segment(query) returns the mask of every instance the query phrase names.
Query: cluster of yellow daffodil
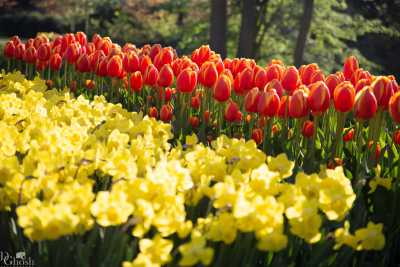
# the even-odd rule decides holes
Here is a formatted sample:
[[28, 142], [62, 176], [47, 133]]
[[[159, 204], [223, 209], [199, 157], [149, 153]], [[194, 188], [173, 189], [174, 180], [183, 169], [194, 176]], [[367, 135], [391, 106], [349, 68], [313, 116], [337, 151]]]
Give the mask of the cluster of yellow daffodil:
[[[180, 265], [190, 266], [200, 262], [206, 265], [212, 262], [214, 252], [211, 243], [220, 241], [226, 244], [235, 242], [239, 233], [255, 233], [258, 250], [278, 251], [287, 248], [289, 233], [311, 243], [319, 242], [326, 234], [321, 228], [324, 220], [343, 221], [350, 210], [356, 197], [350, 182], [340, 167], [333, 170], [324, 169], [318, 174], [298, 173], [292, 182], [294, 164], [283, 154], [273, 157], [268, 157], [258, 149], [255, 142], [228, 138], [224, 136], [218, 137], [210, 147], [199, 143], [195, 135], [187, 137], [184, 146], [179, 143], [173, 147], [167, 142], [172, 138], [171, 126], [123, 109], [120, 104], [107, 103], [103, 97], [96, 97], [90, 101], [81, 96], [75, 100], [67, 91], [48, 90], [44, 82], [37, 78], [30, 82], [20, 73], [0, 74], [0, 210], [9, 210], [16, 208], [19, 226], [23, 228], [25, 235], [32, 240], [58, 239], [63, 236], [88, 231], [96, 224], [102, 227], [126, 225], [126, 229], [132, 229], [132, 236], [139, 239], [139, 253], [133, 261], [123, 263], [123, 267], [144, 266], [160, 266], [171, 261], [171, 254], [175, 247], [181, 254]], [[337, 246], [344, 244], [359, 250], [382, 249], [385, 241], [382, 231], [382, 226], [369, 223], [367, 227], [356, 231], [354, 236], [350, 235], [347, 222], [344, 229], [336, 229]], [[174, 234], [184, 242], [177, 246], [170, 237]], [[290, 231], [285, 230], [288, 222]], [[207, 204], [202, 210], [202, 202]]]

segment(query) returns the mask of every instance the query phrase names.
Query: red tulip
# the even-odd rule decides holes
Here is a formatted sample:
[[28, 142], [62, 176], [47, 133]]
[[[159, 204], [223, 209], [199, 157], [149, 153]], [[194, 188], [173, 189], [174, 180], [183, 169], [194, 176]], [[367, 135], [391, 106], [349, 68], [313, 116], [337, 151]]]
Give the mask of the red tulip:
[[389, 84], [388, 85], [388, 86], [391, 91], [392, 89], [394, 93], [395, 93], [399, 91], [399, 87], [396, 80], [395, 80], [394, 76], [390, 76], [392, 75], [388, 76], [390, 80]]
[[138, 70], [139, 70], [139, 58], [135, 52], [129, 52], [125, 54], [124, 53], [123, 62], [123, 66], [124, 70], [128, 73], [132, 73]]
[[283, 89], [282, 85], [280, 81], [276, 79], [274, 79], [269, 82], [268, 82], [264, 88], [264, 91], [269, 91], [267, 90], [275, 89], [279, 97], [282, 97], [283, 93]]
[[162, 87], [167, 87], [172, 85], [174, 78], [174, 74], [169, 64], [166, 64], [162, 66], [158, 76], [157, 84]]
[[160, 114], [160, 119], [164, 122], [170, 122], [172, 118], [173, 114], [173, 110], [171, 106], [166, 104], [165, 104], [161, 107]]
[[85, 83], [84, 84], [87, 89], [92, 90], [95, 86], [95, 82], [92, 80], [85, 80]]
[[400, 123], [400, 91], [399, 91], [390, 98], [389, 105], [389, 112], [391, 116], [395, 122]]
[[91, 42], [89, 43], [87, 43], [85, 47], [86, 51], [87, 54], [89, 55], [93, 54], [96, 50], [95, 45]]
[[140, 92], [142, 88], [143, 84], [143, 82], [142, 75], [140, 71], [135, 71], [137, 72], [132, 73], [130, 77], [130, 84], [131, 92]]
[[303, 84], [308, 85], [312, 83], [311, 80], [311, 79], [313, 75], [319, 68], [317, 64], [313, 63], [312, 64], [304, 65], [302, 65], [299, 71], [301, 78]]
[[81, 46], [85, 46], [87, 43], [87, 37], [85, 33], [80, 31], [81, 32], [77, 32], [75, 35], [76, 40], [80, 43]]
[[103, 58], [105, 58], [104, 52], [101, 50], [96, 50], [94, 53], [89, 56], [90, 63], [90, 67], [92, 71], [96, 71], [98, 66], [98, 65]]
[[308, 105], [309, 107], [313, 113], [322, 113], [326, 111], [329, 107], [330, 101], [330, 95], [329, 90], [325, 83], [321, 81], [320, 81], [310, 85], [310, 92], [308, 98]]
[[211, 51], [208, 45], [204, 45], [199, 48], [193, 51], [191, 60], [196, 63], [199, 67], [210, 58], [211, 54]]
[[319, 70], [315, 71], [312, 75], [310, 80], [310, 84], [316, 83], [316, 82], [320, 81], [325, 82], [325, 77], [322, 71], [323, 70]]
[[290, 96], [289, 100], [288, 113], [290, 117], [296, 118], [300, 118], [304, 117], [308, 114], [309, 110], [307, 98], [308, 98], [306, 92], [298, 89], [293, 92], [292, 96]]
[[350, 111], [353, 107], [355, 99], [355, 90], [353, 86], [350, 82], [347, 81], [340, 83], [336, 88], [333, 96], [334, 100], [334, 105], [336, 110], [342, 112], [346, 112]]
[[80, 54], [80, 47], [75, 43], [71, 43], [68, 47], [66, 51], [65, 50], [65, 55], [66, 59], [69, 64], [74, 64], [78, 58]]
[[155, 57], [159, 54], [162, 48], [161, 44], [154, 44], [153, 46], [152, 44], [149, 55], [152, 61], [154, 61]]
[[251, 89], [252, 89], [253, 86], [252, 71], [250, 68], [247, 68], [245, 69], [237, 75], [234, 81], [234, 90], [237, 95], [243, 95]]
[[350, 80], [353, 85], [355, 86], [359, 80], [364, 79], [370, 80], [371, 82], [372, 77], [370, 73], [367, 71], [365, 71], [361, 68], [356, 70]]
[[355, 131], [354, 130], [353, 128], [352, 128], [343, 135], [343, 140], [344, 142], [348, 142], [352, 140], [353, 140]]
[[230, 97], [231, 93], [231, 82], [227, 75], [221, 75], [216, 82], [213, 91], [213, 97], [219, 102], [223, 102], [227, 101]]
[[314, 123], [312, 121], [308, 120], [304, 122], [302, 130], [302, 135], [307, 138], [311, 138], [313, 136], [314, 132]]
[[257, 107], [260, 96], [259, 89], [256, 87], [255, 87], [247, 93], [244, 99], [244, 103], [245, 109], [247, 112], [252, 113], [257, 112]]
[[21, 43], [19, 43], [16, 47], [15, 51], [14, 56], [15, 59], [22, 60], [25, 53], [25, 45]]
[[35, 66], [38, 71], [42, 71], [47, 67], [48, 63], [47, 61], [42, 61], [38, 60], [37, 59], [36, 64]]
[[21, 41], [19, 37], [15, 35], [11, 37], [10, 41], [13, 42], [14, 45], [16, 46], [21, 43]]
[[400, 145], [400, 130], [396, 130], [393, 135], [393, 140], [395, 144]]
[[193, 96], [191, 99], [191, 106], [192, 108], [197, 110], [197, 108], [198, 110], [201, 104], [201, 100], [199, 95], [195, 95], [197, 96]]
[[82, 54], [78, 59], [76, 62], [76, 69], [77, 71], [82, 73], [86, 73], [91, 71], [91, 67], [89, 57], [88, 58], [87, 54]]
[[177, 88], [178, 91], [184, 93], [192, 93], [196, 86], [197, 82], [197, 73], [191, 69], [189, 68], [184, 69], [186, 70], [181, 71], [177, 78], [176, 84]]
[[24, 60], [26, 63], [35, 64], [37, 59], [36, 54], [37, 56], [36, 49], [32, 46], [30, 47], [25, 50], [24, 59]]
[[233, 122], [242, 120], [241, 119], [241, 113], [238, 106], [235, 102], [231, 101], [230, 101], [227, 106], [225, 110], [224, 117], [228, 122]]
[[[51, 55], [49, 65], [51, 70], [56, 71], [60, 70], [62, 65], [62, 57], [57, 53]], [[32, 48], [34, 49], [33, 46]]]
[[145, 73], [149, 65], [153, 63], [152, 62], [150, 58], [151, 57], [146, 56], [142, 56], [141, 58], [140, 56], [140, 61], [139, 68], [143, 76], [144, 74], [145, 76]]
[[281, 81], [282, 77], [283, 77], [284, 69], [282, 65], [278, 64], [271, 64], [266, 68], [267, 76], [267, 82], [271, 81], [275, 79]]
[[290, 101], [288, 100], [288, 96], [285, 95], [280, 98], [280, 104], [278, 112], [278, 116], [282, 118], [287, 118], [289, 114], [289, 109], [288, 104]]
[[210, 111], [208, 110], [207, 109], [204, 113], [204, 121], [208, 124], [210, 117]]
[[300, 78], [298, 71], [295, 66], [291, 66], [289, 67], [288, 67], [283, 75], [282, 81], [281, 82], [283, 87], [289, 94], [293, 92], [300, 84], [301, 83]]
[[343, 73], [346, 80], [350, 80], [353, 75], [353, 74], [359, 67], [358, 61], [356, 57], [354, 56], [350, 56], [345, 60], [343, 68]]
[[[372, 159], [373, 156], [375, 156], [374, 160], [378, 160], [380, 157], [381, 152], [381, 148], [379, 143], [376, 143], [375, 151], [374, 155], [371, 155], [370, 158]], [[368, 144], [368, 149], [372, 149], [374, 145], [374, 141], [370, 141]]]
[[370, 119], [374, 116], [377, 110], [377, 102], [375, 97], [370, 87], [364, 87], [364, 89], [363, 89], [356, 94], [355, 102], [354, 107], [355, 116], [357, 119], [361, 119], [365, 120]]
[[161, 70], [162, 67], [167, 64], [171, 64], [174, 58], [174, 55], [172, 49], [169, 47], [164, 47], [166, 48], [162, 48], [162, 50], [155, 56], [154, 61], [154, 65], [158, 68], [156, 69]]
[[158, 93], [159, 91], [159, 97], [162, 101], [163, 98], [165, 102], [169, 102], [171, 99], [173, 90], [169, 87], [163, 88], [160, 87]]
[[114, 78], [120, 77], [123, 70], [122, 67], [122, 61], [120, 56], [115, 55], [111, 57], [112, 58], [108, 61], [107, 68], [107, 75]]
[[15, 53], [15, 48], [16, 50], [14, 43], [12, 41], [8, 41], [5, 45], [4, 48], [3, 53], [5, 57], [9, 58], [13, 58]]
[[385, 109], [387, 108], [389, 101], [390, 98], [394, 93], [393, 89], [389, 86], [388, 86], [390, 82], [389, 78], [388, 78], [384, 76], [379, 76], [381, 77], [376, 78], [372, 84], [371, 87], [374, 94], [376, 98], [378, 105], [379, 106], [383, 107]]
[[344, 80], [342, 80], [335, 74], [329, 74], [326, 79], [325, 82], [329, 90], [331, 96], [335, 95], [334, 94], [334, 91], [338, 84], [339, 84]]
[[199, 76], [199, 83], [206, 87], [213, 87], [218, 77], [218, 73], [215, 64], [212, 62], [208, 61], [204, 63], [203, 64], [200, 69]]
[[148, 115], [149, 113], [149, 116], [153, 118], [157, 118], [158, 116], [158, 111], [156, 107], [150, 107], [149, 110]]
[[261, 116], [265, 116], [272, 117], [276, 115], [278, 111], [280, 103], [280, 100], [278, 95], [274, 89], [272, 89], [266, 92], [262, 92], [260, 96], [258, 101], [257, 110], [260, 115]]
[[258, 145], [262, 143], [263, 141], [263, 133], [262, 129], [258, 128], [256, 128], [252, 130], [252, 134], [251, 137], [255, 142]]
[[254, 86], [258, 87], [262, 91], [268, 82], [268, 79], [266, 70], [264, 69], [260, 69], [260, 71], [259, 69], [255, 75], [254, 80]]
[[355, 92], [357, 93], [366, 86], [367, 86], [371, 85], [371, 81], [368, 79], [360, 79], [356, 84], [354, 88], [355, 88]]
[[199, 126], [200, 122], [198, 117], [196, 116], [191, 116], [189, 120], [192, 127], [193, 128], [197, 128]]
[[100, 60], [98, 66], [97, 64], [96, 74], [101, 77], [105, 77], [107, 74], [107, 70], [108, 60], [105, 56], [104, 58]]
[[50, 59], [51, 53], [51, 48], [49, 43], [42, 43], [39, 47], [37, 51], [37, 58], [41, 61], [48, 61]]
[[150, 64], [147, 68], [145, 74], [143, 75], [144, 79], [144, 84], [154, 87], [153, 86], [157, 85], [156, 84], [158, 79], [159, 73], [156, 67], [152, 64]]

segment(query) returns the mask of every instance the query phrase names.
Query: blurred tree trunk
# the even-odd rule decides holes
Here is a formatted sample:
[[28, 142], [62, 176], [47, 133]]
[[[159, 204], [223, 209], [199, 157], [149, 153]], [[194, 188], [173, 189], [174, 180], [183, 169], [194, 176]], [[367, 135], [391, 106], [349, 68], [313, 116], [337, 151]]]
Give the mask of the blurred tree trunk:
[[304, 0], [303, 15], [300, 22], [300, 28], [299, 33], [297, 39], [294, 55], [294, 65], [299, 67], [303, 62], [303, 58], [306, 44], [307, 38], [311, 24], [314, 5], [314, 0]]
[[257, 0], [242, 0], [241, 23], [239, 40], [239, 43], [237, 55], [239, 57], [254, 57], [255, 49], [255, 44], [258, 31], [257, 22]]
[[226, 42], [227, 44], [227, 0], [211, 0], [211, 6], [210, 29], [210, 44], [212, 49], [221, 55], [222, 58], [225, 58], [227, 53]]

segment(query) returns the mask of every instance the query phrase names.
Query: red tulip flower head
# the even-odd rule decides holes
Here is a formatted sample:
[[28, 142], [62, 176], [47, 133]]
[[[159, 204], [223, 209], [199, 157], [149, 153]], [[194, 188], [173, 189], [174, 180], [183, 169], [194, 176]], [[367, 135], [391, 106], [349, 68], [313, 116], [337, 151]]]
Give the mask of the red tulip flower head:
[[196, 86], [197, 82], [197, 73], [193, 70], [191, 68], [187, 68], [183, 70], [182, 70], [180, 74], [178, 75], [176, 83], [177, 89], [179, 92], [186, 93], [192, 93]]
[[81, 72], [82, 73], [86, 73], [91, 71], [91, 66], [89, 58], [87, 54], [82, 54], [78, 59], [76, 62], [76, 67], [77, 71]]
[[[51, 70], [56, 71], [60, 70], [62, 65], [62, 57], [57, 53], [53, 53], [50, 58], [50, 62], [49, 62]], [[32, 48], [34, 49], [33, 46]]]
[[266, 70], [261, 68], [261, 69], [256, 72], [254, 79], [254, 86], [258, 87], [261, 90], [265, 87], [268, 82], [267, 72]]
[[254, 129], [253, 129], [251, 137], [256, 143], [258, 145], [262, 143], [263, 141], [263, 132], [260, 128], [256, 128]]
[[296, 67], [292, 66], [291, 66], [287, 68], [283, 75], [282, 82], [281, 80], [283, 88], [290, 94], [291, 93], [296, 89], [297, 89], [301, 82], [300, 78], [299, 73]]
[[157, 84], [162, 87], [168, 87], [172, 85], [174, 78], [174, 74], [172, 69], [169, 64], [166, 64], [162, 66], [158, 76]]
[[311, 138], [313, 136], [314, 132], [314, 123], [312, 121], [308, 120], [304, 122], [302, 130], [302, 135], [307, 138]]
[[162, 106], [160, 112], [160, 119], [164, 122], [170, 122], [172, 118], [173, 114], [173, 110], [171, 106], [166, 104]]
[[346, 81], [341, 83], [336, 87], [336, 88], [333, 96], [335, 109], [340, 112], [346, 112], [350, 111], [353, 107], [355, 100], [355, 90], [353, 86], [350, 82]]
[[245, 110], [250, 113], [254, 113], [257, 112], [258, 100], [259, 102], [260, 94], [259, 89], [256, 87], [255, 87], [247, 93], [244, 99], [244, 102]]
[[214, 86], [213, 93], [213, 97], [219, 102], [223, 102], [227, 101], [230, 97], [231, 93], [231, 81], [228, 76], [224, 75], [221, 75], [216, 82]]
[[29, 47], [25, 50], [24, 59], [24, 60], [26, 63], [35, 64], [35, 63], [37, 59], [37, 54], [36, 49], [32, 46], [30, 47]]
[[310, 85], [310, 90], [308, 98], [308, 105], [312, 112], [315, 113], [319, 114], [324, 112], [329, 108], [330, 102], [330, 95], [329, 90], [325, 83], [321, 81], [320, 81]]
[[349, 56], [345, 61], [343, 67], [343, 73], [346, 80], [350, 80], [356, 70], [359, 69], [359, 64], [357, 58], [354, 56]]
[[275, 116], [278, 112], [280, 104], [280, 99], [278, 95], [275, 90], [276, 89], [271, 89], [271, 90], [264, 92], [262, 92], [260, 96], [258, 101], [257, 110], [260, 116], [266, 116], [271, 117]]
[[399, 91], [390, 98], [389, 105], [389, 112], [391, 116], [395, 122], [400, 123], [400, 91]]
[[356, 94], [354, 109], [354, 114], [357, 119], [367, 120], [372, 118], [375, 114], [377, 110], [377, 101], [370, 87], [364, 87], [364, 89], [363, 89]]
[[123, 55], [123, 66], [124, 70], [128, 73], [132, 73], [138, 70], [139, 70], [139, 58], [135, 52], [129, 52]]
[[108, 62], [107, 67], [107, 75], [114, 78], [120, 77], [123, 70], [122, 67], [122, 61], [120, 56], [115, 55], [113, 56], [112, 56]]
[[211, 88], [212, 87], [213, 87], [218, 77], [218, 73], [215, 65], [213, 62], [207, 61], [201, 66], [199, 74], [199, 81], [203, 86]]
[[230, 101], [227, 106], [225, 110], [224, 117], [228, 122], [232, 122], [239, 121], [242, 119], [242, 116], [238, 106], [235, 102], [231, 101]]
[[151, 64], [147, 67], [146, 71], [144, 75], [144, 84], [154, 87], [157, 83], [158, 77], [159, 77], [159, 73], [156, 67], [152, 64]]
[[308, 98], [307, 93], [303, 90], [298, 89], [293, 92], [292, 96], [289, 97], [289, 104], [288, 108], [289, 116], [295, 118], [300, 118], [304, 117], [308, 114], [309, 110], [307, 98]]
[[13, 42], [11, 41], [9, 41], [5, 44], [3, 52], [5, 57], [8, 58], [13, 58], [15, 53], [15, 46]]
[[41, 61], [48, 61], [50, 59], [51, 53], [51, 48], [49, 43], [42, 43], [37, 50], [37, 58]]
[[389, 86], [390, 80], [390, 79], [384, 76], [379, 76], [381, 77], [377, 77], [371, 85], [372, 90], [376, 98], [378, 105], [379, 106], [385, 109], [389, 106], [388, 105], [390, 98], [394, 93], [393, 89]]
[[132, 73], [130, 77], [130, 87], [132, 92], [140, 92], [142, 88], [143, 84], [143, 80], [142, 75], [140, 71], [135, 71], [137, 72]]

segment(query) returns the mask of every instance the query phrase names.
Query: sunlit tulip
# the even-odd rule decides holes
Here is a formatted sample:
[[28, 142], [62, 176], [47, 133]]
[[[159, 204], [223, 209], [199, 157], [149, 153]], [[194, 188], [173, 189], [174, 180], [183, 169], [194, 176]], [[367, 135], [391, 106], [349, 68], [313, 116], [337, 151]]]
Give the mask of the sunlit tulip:
[[310, 85], [310, 91], [308, 97], [308, 105], [312, 112], [315, 113], [322, 113], [326, 111], [329, 107], [330, 101], [330, 95], [329, 90], [325, 83], [321, 81], [320, 81]]
[[267, 73], [265, 69], [260, 69], [256, 74], [254, 78], [254, 86], [258, 87], [262, 91], [268, 82], [268, 80]]
[[264, 88], [264, 91], [269, 91], [267, 90], [275, 89], [279, 97], [282, 97], [283, 93], [283, 89], [282, 85], [280, 81], [276, 79], [274, 79], [269, 82], [268, 82]]
[[353, 86], [350, 82], [346, 81], [341, 83], [340, 83], [336, 88], [333, 96], [335, 109], [338, 111], [342, 112], [346, 112], [350, 111], [353, 107], [355, 99], [355, 90]]
[[247, 93], [244, 99], [244, 106], [246, 111], [250, 113], [253, 112], [257, 112], [257, 107], [260, 95], [259, 91], [257, 87], [255, 87]]
[[22, 60], [25, 53], [25, 45], [21, 43], [17, 44], [19, 45], [16, 45], [14, 56], [15, 59]]
[[243, 95], [253, 88], [252, 70], [249, 68], [247, 68], [245, 69], [237, 75], [234, 81], [234, 90], [237, 95]]
[[135, 52], [129, 52], [123, 55], [123, 66], [124, 70], [128, 73], [132, 73], [138, 70], [139, 70], [139, 58]]
[[227, 101], [230, 97], [231, 93], [231, 82], [229, 78], [225, 75], [221, 75], [216, 82], [214, 86], [213, 93], [213, 97], [219, 102], [223, 102]]
[[353, 140], [355, 131], [353, 127], [352, 129], [348, 130], [343, 136], [343, 140], [344, 142], [348, 142]]
[[141, 58], [140, 56], [140, 61], [139, 68], [143, 76], [144, 74], [145, 76], [146, 69], [147, 71], [148, 66], [152, 64], [152, 62], [150, 58], [151, 57], [146, 56], [142, 56]]
[[24, 59], [24, 60], [26, 63], [35, 64], [36, 60], [37, 60], [37, 56], [36, 49], [32, 46], [25, 50]]
[[[57, 53], [51, 55], [49, 64], [51, 69], [51, 70], [56, 71], [60, 70], [62, 66], [62, 57]], [[34, 49], [33, 46], [32, 48]]]
[[85, 33], [80, 31], [76, 33], [75, 36], [76, 40], [82, 45], [80, 46], [85, 46], [87, 43], [87, 37]]
[[166, 65], [163, 65], [159, 73], [158, 77], [157, 84], [162, 87], [167, 87], [171, 85], [172, 85], [174, 78], [174, 74], [169, 64], [164, 64]]
[[278, 112], [278, 116], [282, 118], [287, 118], [289, 115], [289, 103], [288, 96], [285, 95], [280, 98], [280, 103]]
[[87, 54], [82, 54], [78, 59], [76, 62], [76, 69], [78, 72], [85, 73], [90, 72], [91, 68], [89, 57], [88, 58]]
[[150, 64], [147, 68], [145, 74], [143, 75], [144, 79], [144, 84], [151, 86], [155, 86], [157, 84], [157, 80], [158, 80], [159, 73], [156, 67], [152, 64]]
[[368, 79], [360, 79], [356, 84], [354, 87], [355, 88], [355, 92], [357, 93], [366, 86], [367, 86], [371, 85], [371, 81]]
[[346, 80], [350, 80], [353, 75], [353, 74], [359, 67], [358, 61], [356, 57], [354, 56], [348, 56], [350, 57], [346, 58], [343, 66], [343, 73]]
[[390, 98], [389, 105], [389, 112], [391, 116], [395, 122], [400, 123], [400, 91], [399, 91]]
[[194, 90], [196, 86], [197, 82], [197, 73], [191, 69], [187, 68], [181, 72], [177, 78], [176, 85], [178, 91], [184, 93], [192, 93]]
[[331, 96], [335, 95], [334, 94], [334, 91], [338, 84], [339, 84], [344, 81], [342, 80], [337, 76], [339, 75], [333, 74], [329, 74], [326, 78], [325, 82], [329, 90]]
[[167, 47], [163, 48], [162, 49], [159, 53], [158, 53], [154, 59], [154, 65], [158, 68], [156, 69], [161, 70], [162, 67], [167, 64], [171, 64], [174, 58], [174, 55], [171, 48]]
[[108, 76], [116, 78], [116, 77], [120, 77], [121, 74], [123, 70], [122, 67], [122, 61], [120, 57], [115, 55], [108, 61], [107, 68], [107, 74]]
[[265, 116], [272, 117], [276, 115], [278, 111], [280, 103], [280, 100], [278, 95], [274, 89], [264, 92], [262, 92], [258, 100], [257, 110], [260, 115], [261, 116]]
[[137, 72], [132, 73], [130, 77], [130, 88], [132, 92], [140, 92], [142, 88], [143, 84], [143, 80], [142, 75], [140, 71], [135, 71]]
[[159, 54], [162, 48], [161, 44], [155, 44], [151, 46], [149, 55], [152, 61], [154, 61], [155, 57]]
[[166, 104], [162, 106], [160, 112], [160, 119], [164, 122], [170, 122], [172, 118], [173, 114], [173, 110], [171, 106]]
[[350, 80], [353, 85], [355, 86], [359, 80], [364, 79], [370, 80], [372, 79], [372, 75], [367, 71], [366, 71], [361, 68], [356, 70]]
[[49, 43], [42, 43], [37, 50], [37, 58], [41, 61], [48, 61], [50, 59], [51, 53], [51, 48]]
[[356, 94], [355, 102], [354, 107], [354, 114], [357, 119], [367, 120], [372, 118], [375, 114], [377, 110], [377, 101], [370, 87], [364, 87], [364, 89], [363, 89]]
[[150, 107], [148, 113], [149, 116], [153, 118], [157, 118], [158, 116], [158, 111], [156, 107]]
[[287, 68], [283, 75], [282, 81], [281, 82], [284, 89], [290, 94], [299, 86], [301, 82], [299, 74], [297, 68], [293, 66], [291, 66]]
[[307, 93], [302, 90], [295, 90], [292, 95], [292, 96], [289, 97], [288, 111], [289, 116], [295, 118], [300, 118], [304, 117], [308, 115], [309, 109], [307, 99]]
[[390, 98], [394, 93], [393, 89], [389, 85], [390, 81], [388, 77], [383, 76], [379, 76], [381, 77], [377, 77], [371, 85], [372, 90], [376, 98], [378, 105], [379, 106], [385, 109], [388, 105]]
[[284, 69], [282, 65], [278, 64], [272, 64], [266, 67], [267, 81], [268, 82], [274, 80], [272, 79], [276, 79], [280, 81], [281, 81], [282, 78], [284, 73]]
[[98, 65], [97, 66], [96, 70], [96, 74], [101, 77], [105, 77], [107, 74], [107, 70], [108, 60], [105, 56], [102, 60], [100, 60]]
[[313, 75], [319, 68], [317, 64], [313, 63], [306, 65], [302, 65], [300, 69], [299, 68], [299, 72], [303, 84], [308, 85], [312, 83], [311, 80], [311, 79]]
[[85, 80], [84, 84], [85, 88], [88, 88], [86, 89], [90, 90], [94, 89], [95, 85], [95, 82], [92, 80]]
[[65, 50], [65, 55], [64, 55], [66, 59], [69, 64], [74, 64], [80, 55], [80, 47], [75, 43], [71, 43], [68, 47], [66, 51]]
[[218, 73], [215, 65], [213, 62], [207, 61], [201, 67], [199, 73], [199, 83], [206, 87], [213, 87], [218, 77]]
[[[381, 148], [379, 143], [376, 143], [375, 148], [375, 153], [371, 154], [370, 158], [375, 160], [379, 160], [381, 152]], [[374, 151], [371, 151], [373, 148], [375, 143], [373, 142], [375, 141], [372, 141], [368, 142], [368, 148], [372, 153]]]

